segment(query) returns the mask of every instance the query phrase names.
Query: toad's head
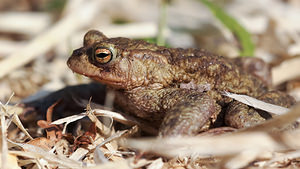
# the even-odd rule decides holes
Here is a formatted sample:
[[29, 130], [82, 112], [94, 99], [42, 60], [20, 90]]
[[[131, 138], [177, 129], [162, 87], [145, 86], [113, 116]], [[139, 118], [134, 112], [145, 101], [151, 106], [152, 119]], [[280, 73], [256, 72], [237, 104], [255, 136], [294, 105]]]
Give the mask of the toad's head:
[[165, 86], [170, 83], [171, 83], [172, 79], [171, 67], [168, 62], [168, 57], [165, 56], [170, 54], [165, 48], [151, 44], [141, 40], [133, 40], [126, 38], [108, 38], [102, 33], [95, 30], [91, 30], [85, 34], [84, 39], [83, 47], [75, 50], [73, 52], [67, 63], [70, 69], [77, 73], [84, 75], [102, 83], [118, 89], [122, 89], [129, 90], [137, 87], [154, 85], [155, 86]]

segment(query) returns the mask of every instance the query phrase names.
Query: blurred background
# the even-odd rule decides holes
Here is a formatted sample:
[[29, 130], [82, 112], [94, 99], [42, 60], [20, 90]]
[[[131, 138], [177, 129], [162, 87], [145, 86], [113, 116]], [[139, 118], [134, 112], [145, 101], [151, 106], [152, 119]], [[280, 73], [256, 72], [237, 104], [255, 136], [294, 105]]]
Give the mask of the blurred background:
[[23, 99], [28, 100], [36, 99], [50, 92], [55, 91], [67, 85], [89, 82], [89, 80], [83, 77], [75, 76], [65, 63], [72, 51], [82, 45], [83, 35], [90, 29], [96, 29], [101, 31], [109, 37], [116, 37], [120, 36], [138, 39], [142, 39], [170, 47], [192, 48], [204, 48], [214, 53], [229, 57], [251, 56], [261, 58], [272, 66], [273, 80], [273, 86], [288, 92], [298, 100], [300, 99], [300, 58], [300, 0], [294, 0], [216, 0], [212, 1], [202, 0], [142, 0], [14, 0], [0, 0], [0, 100], [5, 102], [14, 92], [13, 102], [18, 102]]

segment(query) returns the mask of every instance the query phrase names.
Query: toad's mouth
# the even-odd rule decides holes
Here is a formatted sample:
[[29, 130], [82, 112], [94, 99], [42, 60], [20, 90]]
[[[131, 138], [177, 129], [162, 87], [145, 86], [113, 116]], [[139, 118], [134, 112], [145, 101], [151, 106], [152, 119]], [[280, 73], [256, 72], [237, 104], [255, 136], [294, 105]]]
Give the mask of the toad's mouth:
[[99, 82], [100, 83], [105, 84], [118, 89], [123, 87], [123, 85], [122, 81], [118, 78], [114, 77], [111, 73], [107, 72], [107, 74], [104, 72], [95, 67], [96, 68], [86, 66], [80, 62], [79, 62], [71, 57], [70, 57], [67, 62], [68, 67], [75, 73], [82, 75], [83, 75], [92, 79]]
[[120, 87], [121, 89], [123, 85], [122, 85], [123, 83], [119, 81], [118, 81], [115, 79], [110, 79], [106, 78], [104, 79], [97, 76], [90, 75], [86, 73], [75, 71], [73, 70], [74, 73], [81, 75], [83, 75], [90, 78], [91, 79], [92, 79], [102, 84], [108, 85], [114, 88], [120, 89]]

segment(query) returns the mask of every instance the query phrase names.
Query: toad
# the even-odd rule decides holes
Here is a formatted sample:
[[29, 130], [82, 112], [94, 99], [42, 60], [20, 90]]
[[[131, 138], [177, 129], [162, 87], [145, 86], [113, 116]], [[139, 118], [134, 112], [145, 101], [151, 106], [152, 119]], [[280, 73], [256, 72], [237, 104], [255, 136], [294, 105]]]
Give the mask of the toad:
[[[115, 38], [109, 38], [99, 31], [91, 30], [84, 35], [83, 47], [74, 50], [70, 58], [68, 59], [67, 64], [71, 70], [77, 73], [88, 77], [108, 86], [116, 92], [115, 103], [118, 108], [150, 122], [154, 125], [159, 127], [159, 136], [193, 135], [213, 127], [218, 119], [222, 119], [226, 125], [236, 128], [248, 127], [258, 123], [264, 121], [272, 116], [271, 114], [257, 110], [237, 101], [222, 95], [225, 91], [238, 94], [244, 94], [264, 101], [282, 106], [289, 107], [294, 103], [293, 98], [288, 95], [278, 91], [271, 91], [263, 81], [252, 73], [245, 70], [241, 64], [237, 64], [235, 60], [212, 54], [202, 49], [196, 49], [168, 48], [149, 43], [142, 40], [133, 40], [121, 37]], [[220, 114], [225, 114], [223, 118]]]

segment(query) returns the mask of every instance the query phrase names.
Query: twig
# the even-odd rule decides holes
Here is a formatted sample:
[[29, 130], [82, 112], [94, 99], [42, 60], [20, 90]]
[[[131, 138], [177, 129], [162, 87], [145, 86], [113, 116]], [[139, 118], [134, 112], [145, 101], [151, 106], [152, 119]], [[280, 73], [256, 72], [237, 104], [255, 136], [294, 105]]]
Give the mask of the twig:
[[296, 58], [288, 60], [285, 61], [278, 66], [272, 68], [273, 81], [273, 85], [277, 85], [283, 82], [300, 76], [299, 66], [300, 64], [300, 57], [296, 57]]
[[6, 166], [7, 162], [8, 149], [7, 140], [7, 128], [5, 120], [5, 116], [6, 112], [4, 111], [6, 111], [4, 106], [1, 102], [1, 112], [0, 110], [1, 116], [1, 126], [2, 142], [1, 140], [2, 144], [1, 147], [2, 151], [1, 160], [2, 161], [1, 166], [2, 169], [7, 169], [7, 164]]
[[[0, 31], [3, 32], [11, 32], [28, 35], [34, 35], [40, 32], [49, 26], [51, 22], [51, 16], [49, 13], [43, 12], [25, 12], [27, 11], [19, 12], [8, 12], [10, 11], [5, 12], [1, 11], [0, 16]], [[13, 21], [17, 21], [18, 22], [13, 22]]]

